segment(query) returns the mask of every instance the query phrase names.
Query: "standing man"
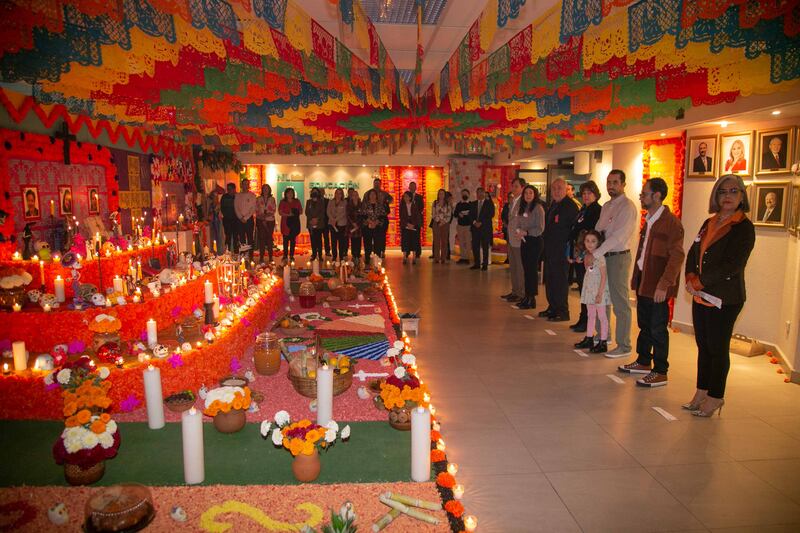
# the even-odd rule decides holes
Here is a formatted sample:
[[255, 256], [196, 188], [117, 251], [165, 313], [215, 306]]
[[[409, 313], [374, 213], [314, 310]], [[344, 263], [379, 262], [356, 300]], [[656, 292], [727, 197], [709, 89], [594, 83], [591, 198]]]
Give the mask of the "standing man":
[[249, 252], [249, 260], [252, 260], [252, 250], [254, 243], [254, 217], [256, 209], [256, 203], [257, 199], [256, 195], [249, 190], [249, 182], [246, 180], [242, 180], [240, 186], [240, 192], [235, 196], [234, 205], [236, 216], [239, 222], [239, 240], [241, 244], [240, 251], [245, 252]]
[[[607, 274], [612, 307], [616, 318], [615, 337], [618, 346], [604, 355], [613, 358], [623, 357], [631, 353], [630, 331], [631, 327], [631, 312], [628, 295], [632, 259], [630, 251], [637, 226], [639, 217], [636, 206], [624, 193], [627, 178], [622, 170], [614, 169], [608, 174], [606, 186], [611, 199], [602, 206], [599, 220], [594, 229], [603, 233], [605, 241], [595, 250], [594, 255], [602, 255], [606, 257]], [[584, 256], [584, 263], [587, 269], [593, 265], [594, 257], [590, 252]]]
[[[409, 183], [408, 190], [412, 198], [412, 214], [415, 218], [418, 213], [420, 222], [423, 220], [424, 206], [424, 200], [422, 196], [416, 192], [417, 190], [417, 184], [413, 181]], [[421, 234], [423, 225], [421, 222], [417, 230], [420, 234], [420, 238], [416, 240], [416, 248], [413, 250], [415, 258], [420, 258], [422, 253], [421, 245], [422, 241], [422, 236]], [[388, 212], [388, 206], [387, 208], [387, 214]]]
[[380, 220], [380, 225], [375, 228], [375, 248], [374, 252], [383, 259], [385, 255], [386, 240], [386, 236], [389, 223], [388, 215], [393, 198], [389, 193], [381, 189], [381, 179], [376, 177], [373, 181], [373, 189], [376, 191], [378, 204], [383, 205], [385, 210], [386, 215]]
[[472, 227], [471, 208], [471, 204], [469, 201], [470, 192], [466, 189], [461, 190], [461, 201], [456, 204], [454, 211], [454, 215], [457, 222], [456, 230], [459, 244], [460, 253], [460, 257], [457, 264], [469, 264], [470, 260], [470, 253], [472, 245], [471, 233], [470, 228]]
[[649, 387], [663, 386], [667, 384], [669, 341], [668, 327], [669, 315], [669, 300], [677, 295], [681, 267], [684, 259], [683, 242], [684, 231], [681, 222], [663, 203], [668, 191], [667, 183], [662, 178], [652, 178], [646, 182], [640, 195], [641, 205], [647, 212], [645, 219], [646, 223], [641, 233], [630, 287], [637, 293], [637, 321], [640, 330], [637, 341], [636, 350], [638, 355], [635, 361], [618, 367], [619, 371], [647, 375], [637, 380], [637, 385]]
[[[471, 221], [471, 239], [474, 265], [470, 268], [474, 270], [480, 269], [484, 271], [488, 270], [490, 247], [492, 239], [492, 223], [495, 212], [494, 204], [490, 199], [486, 197], [486, 192], [481, 186], [476, 190], [477, 196], [477, 200], [471, 204], [469, 217]], [[481, 263], [481, 250], [484, 254]]]
[[236, 187], [234, 183], [228, 183], [226, 187], [226, 192], [220, 199], [220, 210], [225, 236], [225, 246], [227, 250], [237, 254], [239, 250], [239, 220], [236, 214], [235, 207]]
[[538, 315], [542, 317], [547, 317], [549, 321], [560, 322], [569, 320], [568, 295], [568, 284], [569, 265], [567, 258], [567, 248], [572, 226], [578, 214], [578, 208], [573, 200], [567, 196], [567, 182], [559, 177], [550, 184], [550, 193], [551, 203], [547, 211], [544, 232], [545, 267], [544, 276], [548, 308]]
[[512, 287], [511, 292], [500, 297], [512, 303], [522, 300], [525, 296], [524, 279], [524, 273], [520, 249], [521, 243], [521, 238], [510, 229], [515, 226], [514, 219], [519, 216], [519, 204], [522, 191], [527, 183], [521, 178], [514, 178], [511, 184], [511, 191], [512, 199], [509, 205], [508, 217], [509, 221], [509, 234], [507, 252], [509, 263]]

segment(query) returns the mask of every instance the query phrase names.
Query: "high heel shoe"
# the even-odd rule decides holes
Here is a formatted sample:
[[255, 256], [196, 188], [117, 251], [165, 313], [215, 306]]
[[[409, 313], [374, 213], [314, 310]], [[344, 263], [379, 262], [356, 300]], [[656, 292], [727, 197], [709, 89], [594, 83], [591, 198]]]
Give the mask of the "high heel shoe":
[[710, 397], [707, 397], [703, 402], [699, 410], [692, 411], [692, 415], [700, 417], [712, 417], [715, 411], [720, 415], [725, 402], [724, 399], [718, 399]]
[[690, 402], [681, 405], [682, 409], [691, 411], [695, 411], [699, 410], [703, 402], [707, 397], [707, 390], [697, 389], [694, 396]]

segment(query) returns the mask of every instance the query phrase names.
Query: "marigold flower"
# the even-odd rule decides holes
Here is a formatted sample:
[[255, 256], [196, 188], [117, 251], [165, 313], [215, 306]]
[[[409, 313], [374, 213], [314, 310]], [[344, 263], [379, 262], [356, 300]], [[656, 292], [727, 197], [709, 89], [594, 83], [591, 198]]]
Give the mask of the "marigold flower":
[[434, 450], [431, 450], [431, 461], [434, 462], [440, 462], [446, 460], [446, 457], [445, 453], [440, 450], [436, 449], [432, 449]]
[[293, 456], [297, 456], [299, 454], [303, 451], [304, 443], [301, 439], [290, 439], [289, 449]]
[[100, 415], [100, 419], [102, 422], [107, 424], [111, 419], [111, 416], [107, 413], [103, 413]]
[[105, 432], [106, 430], [106, 424], [100, 420], [98, 419], [93, 422], [90, 427], [91, 431], [96, 434], [101, 434]]
[[436, 442], [441, 438], [441, 434], [440, 432], [435, 430], [431, 430], [430, 435], [430, 437], [431, 441]]
[[461, 517], [464, 512], [464, 507], [459, 501], [455, 500], [449, 500], [445, 505], [445, 510], [457, 518]]
[[437, 475], [436, 481], [439, 486], [452, 489], [455, 484], [455, 479], [452, 475], [447, 472], [442, 472]]
[[83, 409], [77, 413], [76, 418], [78, 422], [78, 423], [82, 425], [88, 423], [91, 417], [91, 414], [89, 410]]

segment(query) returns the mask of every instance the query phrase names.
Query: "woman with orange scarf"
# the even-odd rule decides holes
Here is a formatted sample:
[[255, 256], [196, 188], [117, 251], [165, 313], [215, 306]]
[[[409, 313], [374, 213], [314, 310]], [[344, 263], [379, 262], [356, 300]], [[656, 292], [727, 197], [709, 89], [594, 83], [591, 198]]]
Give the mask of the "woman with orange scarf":
[[693, 295], [692, 313], [698, 356], [697, 390], [692, 400], [682, 406], [696, 416], [709, 417], [716, 411], [721, 412], [723, 406], [726, 381], [730, 365], [729, 347], [734, 325], [746, 299], [744, 271], [755, 242], [754, 226], [746, 215], [750, 208], [743, 179], [737, 175], [730, 174], [721, 176], [713, 187], [709, 203], [709, 213], [714, 215], [704, 222], [688, 253], [685, 271], [686, 290]]

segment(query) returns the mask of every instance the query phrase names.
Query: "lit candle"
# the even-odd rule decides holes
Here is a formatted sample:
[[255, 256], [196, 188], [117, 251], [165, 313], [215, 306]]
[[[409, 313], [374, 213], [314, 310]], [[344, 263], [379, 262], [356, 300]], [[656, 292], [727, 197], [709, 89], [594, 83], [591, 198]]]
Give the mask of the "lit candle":
[[139, 296], [135, 294], [133, 297], [133, 303], [139, 303], [140, 299], [140, 297]]
[[12, 306], [13, 311], [16, 312], [20, 312], [21, 310], [21, 305], [17, 302], [15, 302]]
[[206, 280], [204, 283], [204, 303], [207, 304], [213, 303], [213, 286], [210, 280]]
[[12, 344], [12, 349], [14, 364], [14, 368], [16, 372], [24, 371], [27, 367], [27, 353], [24, 341], [14, 341]]
[[50, 215], [52, 218], [55, 214], [55, 207], [54, 200], [51, 199], [50, 202]]
[[291, 292], [291, 270], [289, 265], [285, 265], [283, 271], [283, 278], [285, 293], [290, 294]]
[[54, 289], [55, 295], [57, 302], [61, 303], [65, 302], [65, 283], [62, 277], [59, 274], [54, 281]]
[[445, 451], [446, 449], [446, 445], [444, 440], [440, 438], [437, 442], [437, 449], [441, 451]]
[[113, 282], [114, 292], [119, 293], [123, 293], [123, 280], [117, 275], [114, 276]]
[[45, 284], [45, 282], [44, 261], [40, 259], [39, 263], [40, 275], [40, 281], [42, 286], [46, 285]]
[[448, 473], [454, 476], [457, 474], [458, 470], [458, 465], [455, 463], [449, 463], [447, 467], [447, 469]]
[[151, 318], [146, 322], [147, 340], [148, 346], [152, 348], [152, 347], [156, 345], [158, 341], [157, 334], [157, 324], [155, 320]]
[[215, 320], [219, 319], [220, 309], [220, 303], [219, 298], [215, 293], [213, 296], [213, 315]]
[[333, 371], [327, 364], [317, 369], [316, 381], [317, 385], [317, 424], [323, 426], [327, 425], [332, 418], [333, 386]]
[[43, 308], [44, 312], [46, 312], [46, 313], [51, 311], [51, 307], [50, 304], [45, 304]]
[[421, 406], [412, 410], [411, 415], [411, 477], [414, 482], [428, 482], [430, 479], [430, 412]]
[[477, 518], [473, 515], [468, 515], [464, 520], [465, 530], [468, 532], [472, 532], [476, 530], [477, 526]]
[[183, 454], [184, 478], [186, 484], [198, 484], [204, 482], [204, 447], [202, 413], [193, 407], [181, 414]]
[[152, 365], [149, 365], [147, 369], [143, 372], [146, 406], [148, 421], [148, 425], [150, 429], [159, 429], [165, 426], [161, 379], [160, 370]]
[[38, 255], [33, 255], [31, 259], [34, 262], [38, 262], [39, 260], [39, 259]]
[[3, 366], [3, 374], [6, 375], [10, 374], [8, 363], [4, 363]]
[[460, 484], [456, 484], [453, 488], [453, 493], [454, 497], [456, 500], [460, 500], [463, 496], [464, 492], [464, 486]]
[[21, 253], [20, 255], [19, 251], [15, 251], [13, 255], [12, 256], [12, 260], [15, 261], [20, 261], [21, 259]]

